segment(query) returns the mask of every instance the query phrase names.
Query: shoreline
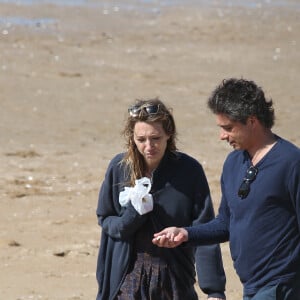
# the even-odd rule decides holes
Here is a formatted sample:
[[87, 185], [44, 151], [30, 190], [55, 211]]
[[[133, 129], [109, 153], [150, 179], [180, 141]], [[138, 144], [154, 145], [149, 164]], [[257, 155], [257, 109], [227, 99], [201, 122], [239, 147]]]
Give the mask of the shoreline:
[[[110, 16], [114, 18], [123, 14], [144, 14], [148, 17], [159, 17], [171, 10], [181, 10], [200, 9], [204, 11], [210, 11], [215, 14], [220, 18], [236, 14], [242, 15], [245, 8], [248, 15], [263, 14], [276, 16], [279, 10], [282, 14], [291, 12], [296, 13], [300, 10], [300, 3], [294, 0], [282, 1], [266, 1], [265, 3], [254, 1], [248, 1], [238, 0], [225, 2], [219, 1], [211, 3], [211, 1], [197, 1], [193, 0], [185, 1], [164, 1], [158, 5], [155, 1], [142, 1], [128, 0], [127, 3], [122, 2], [118, 3], [109, 3], [106, 1], [95, 2], [97, 1], [75, 0], [46, 0], [42, 3], [38, 0], [21, 0], [17, 1], [13, 0], [0, 0], [3, 5], [3, 12], [0, 16], [0, 30], [2, 30], [2, 34], [6, 34], [7, 29], [22, 27], [30, 29], [43, 30], [47, 30], [47, 28], [64, 21], [58, 18], [46, 16], [48, 13], [43, 12], [43, 7], [52, 10], [59, 8], [63, 8], [64, 10], [83, 9], [88, 11], [92, 9], [98, 11], [99, 16], [108, 17]], [[28, 8], [40, 11], [41, 15], [27, 16]]]

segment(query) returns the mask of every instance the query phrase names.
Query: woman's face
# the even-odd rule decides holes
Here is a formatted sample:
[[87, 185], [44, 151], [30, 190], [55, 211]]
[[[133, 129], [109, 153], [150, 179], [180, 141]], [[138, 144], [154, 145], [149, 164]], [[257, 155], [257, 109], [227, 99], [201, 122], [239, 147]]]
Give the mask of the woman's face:
[[144, 158], [147, 166], [148, 166], [148, 171], [153, 171], [157, 167], [161, 160], [164, 155], [167, 146], [167, 142], [170, 136], [166, 134], [162, 126], [161, 122], [157, 122], [149, 124], [149, 123], [139, 121], [135, 124], [134, 131], [134, 141], [136, 145], [138, 150]]

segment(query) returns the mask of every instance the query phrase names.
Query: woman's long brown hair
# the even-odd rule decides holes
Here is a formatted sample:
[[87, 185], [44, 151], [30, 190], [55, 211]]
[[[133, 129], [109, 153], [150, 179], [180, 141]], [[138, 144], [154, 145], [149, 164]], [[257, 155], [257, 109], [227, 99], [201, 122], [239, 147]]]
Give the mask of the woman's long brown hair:
[[172, 110], [167, 108], [163, 102], [160, 99], [156, 98], [155, 99], [143, 100], [137, 100], [134, 104], [135, 107], [158, 105], [159, 107], [157, 112], [153, 114], [148, 114], [143, 108], [137, 116], [132, 116], [129, 114], [125, 124], [125, 127], [122, 133], [125, 139], [126, 152], [124, 157], [121, 163], [125, 164], [130, 175], [130, 185], [134, 187], [135, 180], [145, 176], [146, 170], [146, 166], [145, 161], [143, 157], [139, 152], [135, 144], [134, 139], [134, 127], [137, 122], [145, 122], [150, 124], [155, 123], [161, 123], [164, 130], [166, 134], [171, 137], [168, 139], [166, 151], [173, 152], [177, 151], [176, 142], [177, 135], [175, 123], [172, 113]]

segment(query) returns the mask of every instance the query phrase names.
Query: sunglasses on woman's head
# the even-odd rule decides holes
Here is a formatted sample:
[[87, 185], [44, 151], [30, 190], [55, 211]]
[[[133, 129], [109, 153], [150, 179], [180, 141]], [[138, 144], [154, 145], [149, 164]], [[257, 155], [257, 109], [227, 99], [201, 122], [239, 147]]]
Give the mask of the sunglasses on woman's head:
[[158, 113], [160, 106], [159, 104], [145, 104], [141, 105], [134, 105], [128, 108], [128, 111], [131, 117], [137, 117], [141, 115], [142, 114], [150, 115]]
[[258, 172], [258, 170], [256, 167], [252, 166], [250, 166], [246, 172], [246, 176], [244, 178], [238, 191], [238, 196], [242, 198], [243, 199], [247, 197], [250, 191], [250, 183], [254, 181]]

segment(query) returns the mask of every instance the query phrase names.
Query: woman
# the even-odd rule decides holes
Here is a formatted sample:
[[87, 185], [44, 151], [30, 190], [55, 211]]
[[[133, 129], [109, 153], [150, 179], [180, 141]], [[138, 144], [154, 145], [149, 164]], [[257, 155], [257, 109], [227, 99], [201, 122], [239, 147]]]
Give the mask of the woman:
[[[169, 299], [178, 300], [185, 299], [194, 300], [198, 298], [194, 288], [195, 280], [195, 261], [200, 287], [204, 293], [208, 294], [209, 299], [225, 299], [225, 278], [219, 245], [214, 245], [195, 248], [182, 246], [174, 249], [160, 248], [152, 244], [152, 237], [154, 233], [168, 226], [190, 226], [211, 220], [214, 216], [213, 208], [206, 176], [200, 164], [194, 159], [186, 154], [177, 151], [176, 142], [176, 129], [174, 120], [170, 110], [158, 98], [148, 100], [139, 100], [128, 109], [128, 116], [123, 133], [126, 141], [126, 152], [116, 155], [110, 163], [100, 190], [97, 211], [98, 221], [102, 229], [101, 240], [97, 268], [97, 278], [99, 286], [97, 300], [147, 299], [162, 300]], [[147, 213], [141, 213], [129, 192], [135, 189], [137, 182], [144, 178], [149, 179], [150, 195], [149, 201], [154, 206]], [[126, 206], [120, 199], [127, 193], [128, 199]], [[145, 197], [139, 202], [142, 206]]]

